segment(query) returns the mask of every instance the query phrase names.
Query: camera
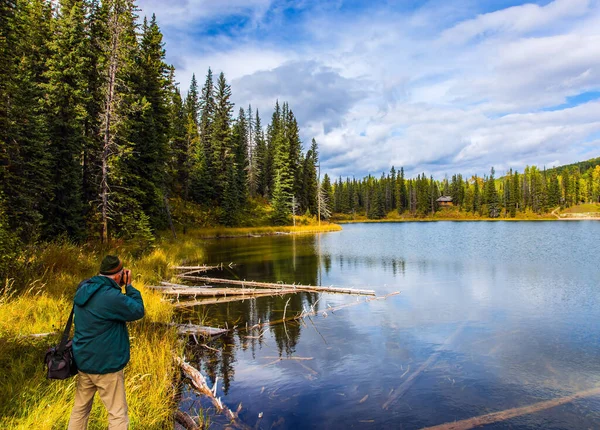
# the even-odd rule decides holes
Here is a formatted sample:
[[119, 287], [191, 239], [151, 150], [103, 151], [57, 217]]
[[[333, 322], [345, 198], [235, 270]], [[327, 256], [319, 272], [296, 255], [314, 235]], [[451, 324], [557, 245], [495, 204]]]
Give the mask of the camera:
[[123, 270], [120, 281], [120, 286], [124, 286], [129, 284], [131, 281], [131, 274], [130, 270], [127, 269], [123, 269]]

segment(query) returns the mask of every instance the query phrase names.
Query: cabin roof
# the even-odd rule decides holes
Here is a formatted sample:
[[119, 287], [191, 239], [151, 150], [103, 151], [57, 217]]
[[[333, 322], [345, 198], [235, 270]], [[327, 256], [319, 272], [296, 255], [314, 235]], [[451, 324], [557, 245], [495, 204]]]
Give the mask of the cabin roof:
[[452, 202], [453, 198], [450, 196], [442, 196], [437, 199], [437, 202]]

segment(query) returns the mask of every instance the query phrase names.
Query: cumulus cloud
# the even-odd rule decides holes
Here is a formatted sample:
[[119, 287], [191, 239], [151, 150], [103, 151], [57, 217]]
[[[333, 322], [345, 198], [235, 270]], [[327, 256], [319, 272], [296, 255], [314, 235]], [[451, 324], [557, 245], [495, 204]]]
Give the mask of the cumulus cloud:
[[462, 44], [478, 37], [489, 37], [501, 33], [508, 33], [512, 35], [527, 33], [539, 30], [544, 30], [549, 26], [554, 25], [558, 22], [564, 22], [576, 17], [582, 16], [589, 12], [591, 0], [556, 0], [543, 7], [536, 4], [525, 4], [489, 13], [479, 15], [475, 18], [461, 22], [449, 29], [442, 32], [442, 38], [445, 42]]
[[264, 112], [272, 109], [274, 100], [287, 101], [301, 124], [308, 126], [317, 122], [326, 134], [330, 133], [333, 129], [344, 126], [344, 119], [349, 109], [366, 95], [363, 87], [366, 83], [358, 79], [351, 79], [341, 76], [337, 70], [311, 60], [307, 61], [291, 61], [271, 70], [259, 71], [232, 81], [232, 90], [236, 100], [240, 100], [242, 105], [253, 103]]
[[[159, 23], [166, 22], [167, 53], [178, 65], [177, 75], [185, 89], [192, 72], [203, 76], [208, 66], [225, 72], [232, 85], [234, 102], [245, 107], [249, 103], [260, 109], [264, 125], [269, 120], [275, 100], [288, 101], [299, 121], [304, 142], [315, 136], [319, 144], [323, 170], [334, 176], [360, 176], [390, 171], [390, 166], [404, 166], [409, 174], [424, 173], [437, 175], [487, 173], [492, 165], [500, 172], [509, 168], [522, 170], [525, 165], [558, 165], [600, 155], [600, 106], [599, 101], [573, 102], [573, 97], [600, 89], [600, 0], [554, 0], [543, 6], [528, 3], [497, 10], [485, 10], [485, 2], [452, 1], [444, 2], [433, 0], [415, 9], [401, 9], [389, 2], [369, 4], [358, 12], [351, 10], [353, 3], [338, 2], [327, 7], [310, 1], [299, 4], [264, 0], [215, 2], [191, 1], [175, 3], [166, 16], [158, 15]], [[204, 26], [240, 16], [240, 26], [197, 36], [190, 28]], [[164, 8], [161, 2], [142, 1], [143, 9]]]

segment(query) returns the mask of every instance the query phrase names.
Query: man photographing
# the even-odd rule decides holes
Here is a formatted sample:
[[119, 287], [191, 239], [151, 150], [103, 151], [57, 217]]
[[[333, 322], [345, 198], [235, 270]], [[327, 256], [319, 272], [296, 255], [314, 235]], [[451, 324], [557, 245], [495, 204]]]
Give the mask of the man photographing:
[[[117, 256], [108, 255], [102, 261], [99, 275], [93, 277], [82, 285], [76, 292], [74, 300], [74, 312], [75, 330], [73, 340], [73, 353], [78, 369], [77, 384], [74, 405], [70, 419], [68, 429], [75, 430], [86, 429], [96, 390], [108, 412], [110, 430], [128, 429], [128, 410], [126, 401], [123, 369], [130, 360], [130, 345], [126, 322], [141, 319], [144, 315], [144, 305], [140, 292], [131, 285], [131, 271], [124, 269], [123, 264]], [[125, 294], [122, 293], [121, 286], [125, 286]]]

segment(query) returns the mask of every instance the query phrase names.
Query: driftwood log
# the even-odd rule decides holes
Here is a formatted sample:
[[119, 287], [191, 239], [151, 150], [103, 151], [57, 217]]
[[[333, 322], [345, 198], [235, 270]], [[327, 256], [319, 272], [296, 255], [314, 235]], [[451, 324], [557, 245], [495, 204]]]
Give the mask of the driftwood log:
[[194, 286], [179, 284], [162, 281], [159, 283], [162, 285], [158, 286], [150, 286], [146, 288], [154, 288], [154, 289], [163, 287], [182, 288], [213, 288], [213, 286], [207, 285], [198, 285]]
[[239, 301], [252, 300], [261, 297], [266, 297], [294, 293], [298, 292], [298, 290], [291, 292], [287, 292], [283, 291], [280, 291], [275, 294], [273, 293], [260, 293], [249, 295], [237, 295], [224, 297], [206, 298], [207, 299], [190, 300], [173, 303], [173, 307], [189, 307], [193, 306], [214, 304], [230, 302]]
[[445, 347], [451, 344], [462, 332], [468, 321], [465, 321], [445, 340], [443, 344], [438, 347], [437, 351], [432, 354], [424, 363], [411, 374], [408, 377], [399, 387], [394, 390], [382, 407], [384, 409], [386, 409], [404, 395], [413, 384], [418, 376], [431, 365], [435, 363]]
[[174, 414], [175, 421], [185, 428], [187, 430], [199, 430], [200, 426], [187, 414], [177, 409]]
[[487, 414], [459, 421], [452, 422], [430, 427], [422, 430], [466, 430], [490, 424], [508, 420], [516, 417], [539, 412], [548, 409], [568, 403], [572, 402], [579, 399], [600, 395], [600, 386], [589, 390], [579, 392], [566, 396], [525, 406]]
[[274, 295], [304, 291], [306, 291], [301, 289], [280, 289], [244, 288], [205, 288], [189, 287], [185, 288], [179, 287], [172, 287], [150, 286], [149, 288], [160, 292], [161, 294], [173, 296], [195, 296], [193, 297], [204, 296], [212, 297], [221, 296], [245, 295], [264, 294], [268, 293]]
[[194, 335], [198, 334], [207, 337], [211, 337], [221, 335], [227, 333], [229, 330], [221, 328], [217, 328], [205, 326], [196, 325], [192, 324], [180, 324], [172, 323], [168, 325], [178, 328], [178, 334], [183, 335]]
[[232, 426], [236, 428], [245, 430], [250, 428], [239, 420], [237, 412], [234, 412], [222, 403], [221, 399], [216, 397], [216, 383], [212, 390], [209, 388], [206, 380], [200, 372], [180, 357], [174, 356], [175, 362], [176, 362], [197, 392], [208, 397], [219, 413], [223, 413], [230, 421]]
[[203, 271], [207, 271], [216, 269], [220, 269], [224, 268], [222, 263], [218, 265], [209, 266], [209, 265], [187, 266], [172, 266], [169, 268], [176, 270], [191, 271], [189, 270]]
[[375, 296], [375, 291], [370, 289], [359, 289], [349, 288], [318, 286], [295, 284], [271, 283], [251, 281], [232, 280], [199, 276], [183, 275], [176, 275], [181, 279], [200, 281], [211, 283], [221, 283], [233, 285], [240, 285], [244, 287], [268, 288], [273, 289], [277, 288], [284, 289], [293, 289], [304, 290], [314, 292], [326, 292], [363, 295]]

